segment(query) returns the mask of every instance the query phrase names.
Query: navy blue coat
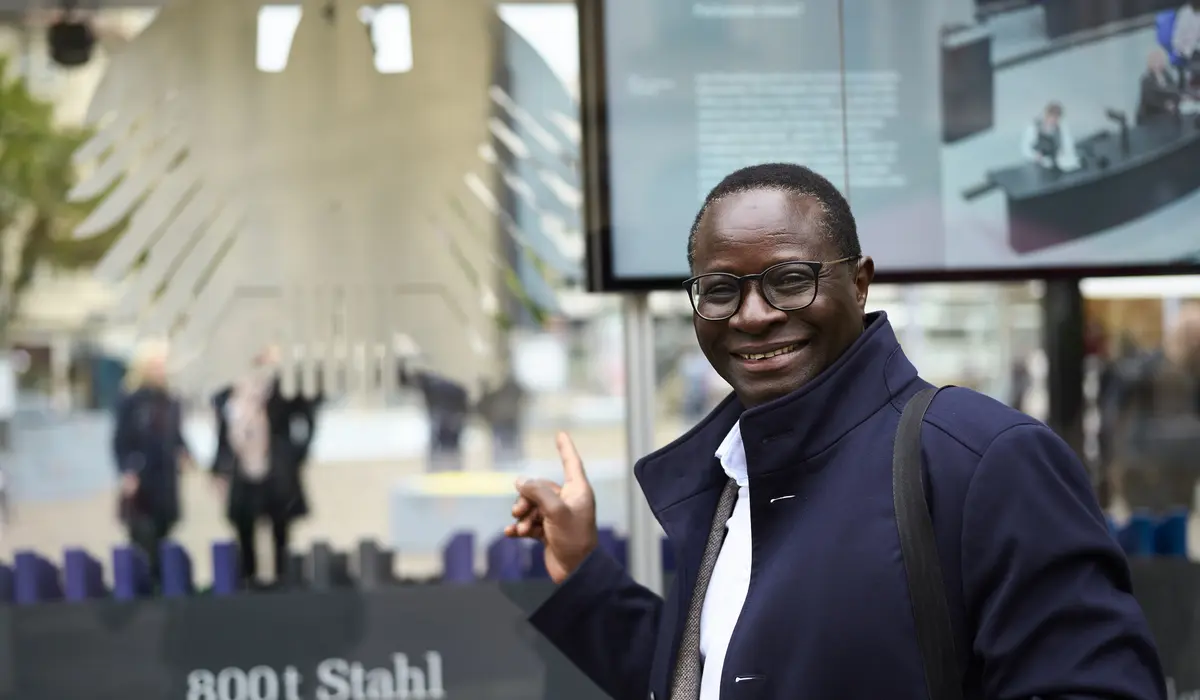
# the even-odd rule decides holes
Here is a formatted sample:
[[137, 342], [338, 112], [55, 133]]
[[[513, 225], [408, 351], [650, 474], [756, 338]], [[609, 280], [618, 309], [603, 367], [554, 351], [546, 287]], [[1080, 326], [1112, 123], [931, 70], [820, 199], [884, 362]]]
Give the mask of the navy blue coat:
[[[747, 411], [731, 396], [690, 432], [636, 464], [635, 474], [675, 553], [678, 571], [665, 600], [635, 583], [609, 555], [596, 550], [532, 617], [531, 623], [616, 700], [665, 699], [690, 597], [724, 475], [713, 453], [739, 417], [749, 466], [753, 544], [750, 588], [724, 662], [721, 699], [922, 700], [927, 697], [894, 515], [891, 482], [893, 440], [905, 400], [927, 385], [904, 355], [884, 314], [873, 314], [865, 333], [834, 365], [797, 393]], [[1044, 424], [973, 391], [954, 387], [941, 392], [931, 407], [922, 433], [930, 505], [963, 667], [966, 699], [1092, 698], [1154, 700], [1166, 697], [1159, 659], [1142, 611], [1133, 597], [1127, 561], [1108, 530], [1085, 470], [1071, 450]]]
[[138, 488], [132, 499], [122, 502], [122, 517], [147, 516], [164, 526], [171, 526], [180, 518], [179, 478], [180, 455], [189, 452], [183, 434], [183, 412], [179, 402], [161, 389], [145, 387], [125, 396], [118, 404], [112, 445], [114, 460], [119, 473], [133, 472], [140, 478]]

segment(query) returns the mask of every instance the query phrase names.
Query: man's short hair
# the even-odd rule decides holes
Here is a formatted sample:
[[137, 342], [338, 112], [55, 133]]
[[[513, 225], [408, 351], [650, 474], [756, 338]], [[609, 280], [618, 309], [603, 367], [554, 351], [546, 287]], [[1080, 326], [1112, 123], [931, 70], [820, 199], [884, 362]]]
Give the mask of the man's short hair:
[[1057, 117], [1061, 117], [1063, 113], [1063, 106], [1058, 101], [1053, 101], [1048, 103], [1045, 109], [1045, 113], [1050, 116]]
[[706, 213], [712, 205], [729, 196], [757, 190], [772, 190], [814, 199], [820, 208], [823, 233], [835, 244], [839, 257], [849, 257], [862, 255], [854, 217], [847, 201], [830, 181], [806, 167], [789, 163], [767, 163], [742, 168], [727, 176], [709, 192], [691, 227], [687, 249], [689, 268], [694, 266], [697, 232]]

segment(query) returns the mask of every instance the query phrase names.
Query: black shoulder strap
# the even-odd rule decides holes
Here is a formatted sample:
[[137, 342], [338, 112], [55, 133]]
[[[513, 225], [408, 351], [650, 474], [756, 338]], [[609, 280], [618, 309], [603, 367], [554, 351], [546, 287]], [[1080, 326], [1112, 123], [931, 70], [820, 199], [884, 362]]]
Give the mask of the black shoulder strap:
[[921, 443], [921, 429], [925, 414], [939, 389], [929, 388], [916, 393], [904, 408], [895, 439], [893, 463], [893, 491], [895, 515], [913, 610], [919, 647], [923, 658], [925, 675], [930, 700], [961, 700], [963, 678], [955, 646], [955, 641], [930, 511], [925, 497]]

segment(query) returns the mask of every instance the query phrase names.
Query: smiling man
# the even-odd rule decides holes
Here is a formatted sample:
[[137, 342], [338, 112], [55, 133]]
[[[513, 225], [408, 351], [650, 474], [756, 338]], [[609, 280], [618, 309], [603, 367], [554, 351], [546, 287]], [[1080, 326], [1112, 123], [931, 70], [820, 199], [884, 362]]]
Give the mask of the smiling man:
[[[678, 571], [665, 600], [637, 584], [597, 545], [594, 499], [580, 460], [567, 436], [559, 436], [565, 481], [522, 480], [507, 535], [538, 538], [546, 545], [546, 564], [559, 587], [531, 621], [570, 659], [616, 700], [857, 699], [922, 700], [928, 697], [893, 506], [891, 456], [900, 413], [911, 396], [928, 386], [902, 352], [885, 313], [864, 313], [874, 262], [862, 255], [848, 203], [829, 182], [802, 166], [771, 163], [734, 172], [711, 191], [692, 228], [688, 252], [694, 277], [687, 281], [699, 347], [735, 391], [689, 433], [638, 462], [634, 471], [675, 552]], [[922, 428], [927, 489], [966, 699], [1164, 699], [1163, 673], [1142, 613], [1131, 593], [1127, 562], [1109, 533], [1081, 463], [1046, 426], [976, 392], [954, 388], [938, 393]]]

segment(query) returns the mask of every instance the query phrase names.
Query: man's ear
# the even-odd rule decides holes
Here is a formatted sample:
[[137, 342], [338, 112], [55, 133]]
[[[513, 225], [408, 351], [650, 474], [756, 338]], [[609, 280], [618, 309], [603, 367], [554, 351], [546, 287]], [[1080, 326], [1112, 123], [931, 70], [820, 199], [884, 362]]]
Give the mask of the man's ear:
[[856, 293], [856, 302], [861, 311], [865, 311], [868, 295], [869, 286], [873, 280], [875, 271], [873, 260], [868, 256], [864, 256], [859, 262], [855, 271], [854, 282]]

